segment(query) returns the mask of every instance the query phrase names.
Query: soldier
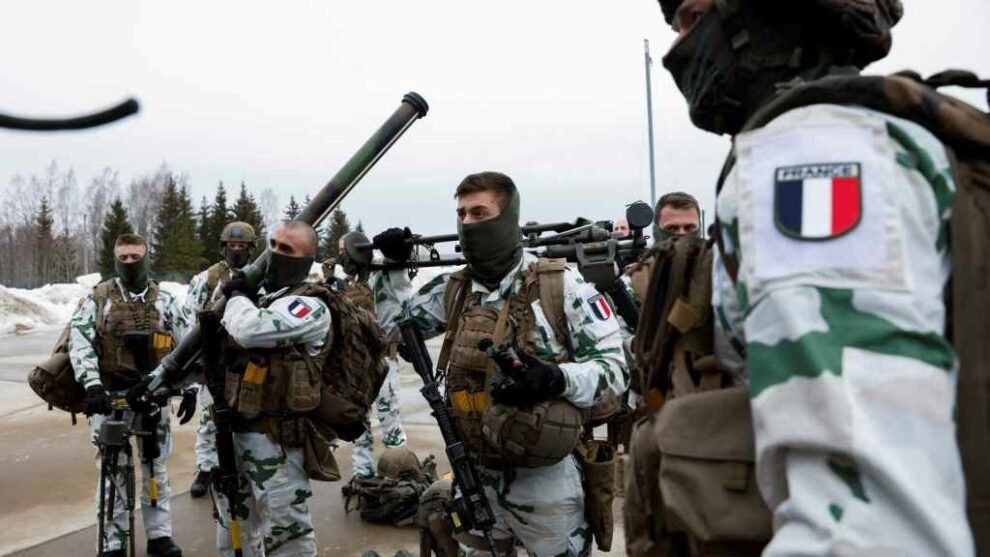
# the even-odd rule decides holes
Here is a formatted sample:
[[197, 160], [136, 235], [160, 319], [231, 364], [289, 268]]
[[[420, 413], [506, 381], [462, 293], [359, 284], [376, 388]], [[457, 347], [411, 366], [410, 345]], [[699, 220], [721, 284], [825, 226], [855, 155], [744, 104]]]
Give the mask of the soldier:
[[697, 234], [700, 230], [700, 209], [697, 199], [684, 192], [672, 192], [662, 196], [658, 201], [655, 210], [655, 227], [656, 241], [662, 241], [668, 238], [692, 234]]
[[[227, 377], [226, 388], [228, 401], [237, 413], [233, 441], [239, 476], [241, 515], [248, 515], [241, 530], [245, 554], [255, 556], [316, 555], [316, 541], [307, 500], [312, 494], [304, 460], [302, 415], [319, 405], [319, 386], [310, 382], [311, 366], [322, 366], [331, 325], [331, 315], [322, 297], [329, 294], [323, 286], [305, 283], [314, 260], [317, 248], [317, 237], [312, 227], [302, 221], [286, 221], [277, 228], [269, 239], [270, 258], [263, 283], [263, 294], [251, 288], [243, 274], [239, 274], [220, 288], [228, 300], [221, 322], [228, 335], [221, 347], [221, 364]], [[232, 555], [229, 502], [221, 497], [219, 504], [218, 547], [224, 555]]]
[[[756, 481], [772, 514], [773, 535], [763, 555], [972, 555], [974, 550], [965, 512], [964, 483], [954, 426], [956, 358], [945, 334], [945, 290], [951, 270], [946, 234], [956, 187], [946, 147], [929, 130], [913, 122], [856, 104], [814, 101], [756, 120], [774, 97], [803, 82], [838, 83], [889, 52], [892, 27], [902, 15], [900, 0], [763, 2], [752, 0], [659, 0], [665, 19], [679, 35], [663, 62], [687, 100], [692, 121], [703, 130], [734, 135], [733, 152], [719, 183], [717, 241], [712, 279], [716, 349], [720, 369], [747, 384], [755, 438]], [[745, 365], [737, 370], [726, 364], [745, 357]]]
[[[324, 266], [324, 277], [328, 284], [334, 283], [337, 289], [357, 305], [377, 315], [381, 324], [391, 322], [394, 317], [388, 310], [395, 307], [386, 305], [379, 314], [376, 310], [375, 296], [374, 291], [381, 291], [384, 287], [384, 282], [390, 280], [388, 274], [376, 273], [370, 274], [358, 268], [347, 259], [344, 249], [344, 238], [340, 238], [338, 244], [340, 256], [338, 260], [347, 276], [343, 281], [332, 281], [334, 265], [328, 261]], [[388, 354], [386, 358], [388, 369], [386, 379], [374, 403], [382, 431], [382, 441], [385, 449], [405, 447], [407, 443], [406, 434], [402, 426], [399, 397], [399, 362], [397, 356], [397, 340], [389, 341]], [[352, 458], [353, 477], [370, 478], [375, 477], [374, 443], [369, 415], [365, 415], [365, 431], [354, 443]], [[411, 289], [407, 288], [401, 299], [406, 300]], [[375, 290], [372, 289], [371, 283], [375, 283]]]
[[[122, 395], [170, 351], [181, 324], [181, 316], [175, 299], [148, 277], [147, 243], [142, 237], [126, 233], [116, 239], [114, 249], [116, 278], [98, 284], [72, 315], [69, 356], [78, 381], [85, 389], [85, 414], [91, 417], [93, 444], [99, 448], [97, 437], [101, 424], [111, 412], [110, 393]], [[172, 447], [169, 411], [162, 411], [157, 427], [158, 455], [150, 465], [142, 460], [142, 513], [147, 539], [147, 554], [157, 556], [181, 557], [182, 552], [171, 539], [170, 491], [166, 463]], [[114, 483], [119, 494], [105, 540], [100, 540], [102, 555], [112, 557], [125, 555], [124, 541], [130, 535], [123, 497], [127, 494], [124, 466], [117, 466], [109, 480]], [[135, 362], [141, 357], [130, 353], [122, 337], [129, 331], [150, 334], [151, 368], [139, 371]], [[157, 502], [155, 506], [150, 505], [150, 468], [153, 464], [157, 487]], [[127, 422], [134, 422], [134, 413], [127, 409], [124, 417]], [[139, 442], [140, 455], [144, 456], [145, 446]]]
[[[534, 555], [588, 555], [593, 537], [585, 516], [581, 466], [571, 452], [552, 463], [535, 467], [507, 466], [508, 456], [482, 437], [481, 424], [486, 409], [518, 408], [520, 412], [548, 401], [564, 399], [569, 407], [587, 408], [626, 389], [628, 380], [618, 323], [600, 294], [571, 267], [548, 265], [522, 250], [519, 222], [519, 195], [510, 177], [494, 171], [468, 175], [456, 189], [458, 233], [468, 266], [464, 271], [439, 276], [420, 289], [402, 309], [401, 317], [411, 317], [427, 338], [448, 331], [439, 364], [447, 369], [446, 384], [452, 418], [479, 470], [497, 520], [493, 533], [500, 551], [510, 551], [515, 537]], [[525, 378], [497, 389], [484, 379], [491, 364], [477, 346], [479, 339], [497, 337], [501, 331], [504, 339], [514, 339], [527, 365]], [[408, 230], [390, 229], [374, 238], [385, 257], [401, 262], [409, 258]], [[543, 303], [524, 303], [539, 281], [559, 279], [559, 316], [548, 316]], [[380, 305], [400, 303], [392, 286], [406, 280], [404, 272], [398, 270], [380, 294]], [[486, 548], [481, 536], [458, 534], [463, 550], [471, 556]], [[541, 447], [519, 447], [537, 453]]]
[[[230, 280], [239, 270], [250, 262], [253, 255], [256, 238], [254, 228], [248, 223], [236, 221], [227, 224], [222, 230], [220, 244], [224, 259], [198, 274], [191, 281], [183, 306], [184, 318], [189, 322], [194, 322], [197, 314], [210, 306], [218, 294], [217, 288]], [[197, 498], [205, 495], [212, 481], [212, 472], [218, 465], [216, 449], [216, 428], [210, 413], [213, 399], [204, 384], [185, 392], [198, 392], [198, 400], [201, 411], [195, 447], [197, 475], [190, 489], [191, 496]]]

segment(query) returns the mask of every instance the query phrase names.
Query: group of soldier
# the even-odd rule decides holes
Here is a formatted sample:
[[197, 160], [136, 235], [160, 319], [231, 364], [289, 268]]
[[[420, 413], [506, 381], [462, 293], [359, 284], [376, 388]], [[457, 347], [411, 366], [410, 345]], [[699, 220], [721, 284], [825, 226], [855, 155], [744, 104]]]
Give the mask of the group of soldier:
[[[495, 518], [492, 549], [478, 530], [456, 533], [461, 554], [513, 553], [519, 545], [532, 555], [588, 555], [602, 525], [589, 521], [589, 465], [576, 443], [552, 458], [561, 441], [540, 432], [580, 430], [597, 410], [618, 400], [640, 411], [628, 444], [625, 508], [626, 552], [636, 555], [745, 554], [790, 555], [972, 555], [975, 541], [967, 518], [965, 484], [954, 422], [956, 358], [946, 335], [946, 289], [952, 271], [947, 233], [955, 185], [947, 148], [929, 129], [884, 111], [835, 102], [808, 102], [765, 118], [765, 109], [786, 84], [814, 83], [834, 76], [855, 76], [865, 65], [886, 55], [901, 11], [899, 0], [851, 1], [659, 0], [664, 18], [679, 35], [663, 62], [688, 101], [692, 121], [702, 130], [734, 136], [733, 150], [718, 183], [717, 222], [705, 240], [697, 202], [688, 194], [668, 193], [655, 206], [654, 247], [623, 275], [643, 313], [639, 323], [620, 323], [608, 298], [571, 265], [538, 258], [524, 247], [520, 224], [521, 192], [507, 175], [495, 171], [467, 175], [455, 190], [457, 235], [468, 266], [439, 276], [414, 292], [404, 269], [371, 273], [343, 249], [337, 262], [349, 277], [333, 280], [335, 264], [325, 265], [323, 283], [307, 282], [318, 246], [313, 228], [300, 221], [285, 221], [266, 239], [270, 257], [261, 289], [238, 271], [253, 257], [254, 232], [244, 223], [230, 224], [223, 234], [224, 260], [194, 278], [183, 305], [149, 279], [145, 241], [129, 234], [117, 239], [116, 278], [97, 286], [72, 317], [71, 358], [94, 429], [129, 386], [118, 377], [133, 367], [119, 333], [139, 329], [152, 334], [152, 364], [157, 363], [215, 299], [226, 298], [219, 352], [237, 422], [233, 435], [241, 496], [233, 501], [215, 497], [221, 554], [239, 544], [251, 555], [316, 555], [303, 448], [286, 437], [284, 421], [305, 396], [274, 380], [327, 355], [333, 321], [325, 297], [339, 290], [377, 314], [388, 349], [389, 374], [377, 405], [386, 446], [401, 447], [407, 442], [397, 415], [398, 326], [410, 320], [424, 337], [445, 336], [439, 359], [448, 411], [477, 470]], [[150, 555], [181, 555], [171, 537], [166, 460], [171, 449], [168, 412], [161, 413], [158, 457], [145, 464], [142, 507]], [[201, 387], [195, 496], [210, 492], [213, 469], [209, 392]], [[414, 249], [409, 229], [389, 228], [372, 242], [388, 262], [409, 263]], [[492, 381], [497, 364], [478, 346], [483, 339], [515, 347], [522, 372], [511, 381]], [[354, 476], [375, 475], [369, 422], [354, 449]], [[119, 508], [102, 555], [122, 554], [127, 525]], [[524, 443], [498, 436], [504, 420], [537, 429]], [[230, 504], [243, 506], [242, 545], [231, 539]], [[179, 414], [188, 421], [198, 392], [187, 390]], [[160, 482], [155, 507], [149, 504], [149, 476]], [[650, 334], [666, 329], [656, 359]]]

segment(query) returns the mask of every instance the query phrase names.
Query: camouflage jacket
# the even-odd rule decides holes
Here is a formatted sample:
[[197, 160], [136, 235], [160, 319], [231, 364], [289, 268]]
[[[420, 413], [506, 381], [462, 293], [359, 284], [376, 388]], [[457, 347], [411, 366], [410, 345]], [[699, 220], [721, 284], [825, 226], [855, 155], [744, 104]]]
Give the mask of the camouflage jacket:
[[[96, 344], [98, 340], [97, 335], [97, 305], [92, 291], [76, 309], [70, 320], [69, 356], [77, 381], [85, 387], [101, 385]], [[159, 314], [160, 326], [178, 338], [187, 325], [176, 298], [164, 290], [159, 289], [158, 298], [153, 301]], [[127, 300], [139, 299], [143, 301], [148, 289], [139, 294], [133, 294], [124, 289], [118, 278], [114, 280], [116, 286]], [[112, 300], [107, 300], [102, 312], [105, 321], [112, 304]]]
[[[627, 390], [629, 379], [618, 321], [611, 311], [604, 313], [594, 306], [600, 295], [591, 284], [585, 282], [577, 271], [568, 267], [564, 274], [564, 302], [573, 353], [568, 353], [567, 343], [556, 337], [538, 301], [531, 304], [536, 317], [536, 326], [533, 331], [534, 355], [546, 359], [558, 357], [566, 361], [560, 365], [567, 383], [563, 396], [579, 407], [590, 407], [611, 393], [617, 396]], [[380, 316], [387, 314], [392, 317], [386, 325], [386, 335], [394, 334], [399, 320], [411, 316], [426, 338], [441, 334], [447, 327], [447, 318], [443, 300], [450, 274], [440, 275], [425, 285], [405, 303], [401, 303], [395, 287], [409, 284], [404, 271], [392, 271], [376, 290], [376, 301]], [[536, 256], [526, 253], [518, 267], [504, 278], [494, 292], [477, 283], [472, 283], [471, 290], [482, 294], [482, 304], [500, 308], [510, 296], [519, 292], [523, 283], [523, 271], [537, 260]]]
[[323, 346], [331, 326], [331, 315], [325, 303], [320, 298], [292, 295], [282, 296], [288, 289], [284, 288], [262, 296], [257, 305], [245, 296], [237, 296], [228, 301], [221, 322], [233, 341], [245, 348], [275, 348], [293, 345], [304, 345], [310, 354], [316, 355]]

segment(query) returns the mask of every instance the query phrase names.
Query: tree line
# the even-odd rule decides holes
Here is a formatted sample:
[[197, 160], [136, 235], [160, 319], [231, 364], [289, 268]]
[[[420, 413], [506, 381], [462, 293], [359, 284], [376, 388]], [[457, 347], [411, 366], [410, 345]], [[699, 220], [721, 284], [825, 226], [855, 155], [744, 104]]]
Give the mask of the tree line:
[[[71, 282], [79, 275], [98, 272], [105, 277], [113, 275], [113, 244], [117, 236], [124, 233], [136, 233], [148, 239], [153, 276], [162, 280], [184, 281], [222, 257], [219, 243], [222, 230], [227, 223], [236, 220], [247, 222], [256, 229], [259, 253], [265, 246], [266, 233], [281, 220], [295, 218], [309, 201], [308, 197], [300, 203], [292, 195], [284, 208], [279, 208], [278, 197], [273, 188], [265, 188], [257, 198], [242, 181], [232, 201], [223, 182], [218, 183], [212, 201], [204, 195], [196, 209], [191, 199], [189, 175], [172, 170], [164, 163], [152, 173], [134, 179], [124, 188], [118, 171], [107, 167], [80, 189], [75, 173], [71, 168], [64, 170], [53, 161], [41, 175], [16, 175], [11, 178], [0, 200], [0, 285], [23, 288], [34, 288], [50, 283]], [[337, 256], [337, 239], [352, 229], [347, 215], [340, 208], [331, 215], [328, 224], [320, 230], [319, 260]]]

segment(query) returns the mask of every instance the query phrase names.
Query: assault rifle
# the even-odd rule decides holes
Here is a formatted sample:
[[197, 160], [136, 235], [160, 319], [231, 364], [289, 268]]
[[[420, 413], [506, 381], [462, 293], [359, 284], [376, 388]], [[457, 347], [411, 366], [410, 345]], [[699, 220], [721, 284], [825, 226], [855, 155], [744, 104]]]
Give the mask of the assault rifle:
[[[155, 474], [155, 467], [154, 462], [160, 455], [158, 440], [158, 423], [161, 418], [161, 405], [155, 404], [148, 408], [134, 408], [138, 413], [136, 418], [139, 426], [142, 462], [148, 465], [149, 471], [149, 497], [151, 507], [158, 508], [158, 486]], [[144, 376], [151, 372], [151, 338], [147, 332], [141, 331], [128, 331], [123, 333], [122, 339], [125, 346], [132, 355], [136, 369]]]
[[448, 413], [444, 399], [439, 390], [439, 383], [442, 378], [443, 370], [438, 370], [434, 373], [432, 363], [423, 339], [413, 320], [409, 319], [398, 324], [402, 338], [404, 355], [424, 382], [421, 392], [427, 401], [438, 424], [446, 446], [446, 452], [452, 468], [458, 493], [454, 500], [452, 518], [456, 532], [473, 529], [482, 532], [492, 555], [498, 555], [492, 534], [495, 518], [489, 502], [485, 495], [478, 472], [455, 428]]

